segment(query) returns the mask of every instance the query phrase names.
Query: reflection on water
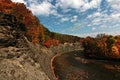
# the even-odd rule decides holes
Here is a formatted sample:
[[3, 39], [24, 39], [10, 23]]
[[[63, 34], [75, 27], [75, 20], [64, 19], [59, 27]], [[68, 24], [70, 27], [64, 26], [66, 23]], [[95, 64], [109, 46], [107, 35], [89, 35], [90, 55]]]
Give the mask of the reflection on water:
[[53, 63], [54, 68], [55, 66], [54, 72], [55, 70], [55, 75], [57, 76], [59, 80], [120, 80], [120, 62], [109, 61], [101, 60], [85, 59], [81, 52], [77, 51], [75, 52], [67, 53], [55, 58], [54, 62]]

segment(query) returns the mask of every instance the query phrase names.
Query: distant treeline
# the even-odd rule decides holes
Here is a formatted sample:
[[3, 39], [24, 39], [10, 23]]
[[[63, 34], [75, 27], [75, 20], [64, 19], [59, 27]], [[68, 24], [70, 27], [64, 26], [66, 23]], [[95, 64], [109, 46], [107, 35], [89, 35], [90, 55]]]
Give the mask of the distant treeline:
[[86, 38], [82, 40], [82, 43], [84, 48], [84, 52], [86, 56], [92, 57], [96, 57], [101, 58], [99, 57], [103, 58], [101, 57], [108, 58], [112, 58], [119, 59], [120, 57], [120, 36], [115, 36], [102, 34], [98, 34], [96, 38], [88, 37], [86, 37]]

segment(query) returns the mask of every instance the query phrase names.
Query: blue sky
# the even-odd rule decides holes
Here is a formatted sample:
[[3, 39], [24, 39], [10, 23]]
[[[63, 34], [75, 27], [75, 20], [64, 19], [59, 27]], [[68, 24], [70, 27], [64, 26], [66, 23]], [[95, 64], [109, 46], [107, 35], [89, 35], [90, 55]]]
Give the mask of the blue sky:
[[20, 2], [25, 4], [32, 12], [35, 15], [39, 18], [41, 23], [50, 30], [56, 32], [73, 35], [82, 37], [91, 36], [95, 36], [98, 34], [104, 33], [109, 34], [116, 35], [120, 34], [120, 0], [11, 0], [15, 2]]

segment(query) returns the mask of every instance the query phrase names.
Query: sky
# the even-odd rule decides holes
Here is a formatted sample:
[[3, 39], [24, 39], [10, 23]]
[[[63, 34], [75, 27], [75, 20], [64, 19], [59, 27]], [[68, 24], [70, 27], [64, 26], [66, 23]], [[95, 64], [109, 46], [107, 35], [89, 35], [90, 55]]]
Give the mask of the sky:
[[95, 37], [97, 34], [101, 34], [106, 33], [104, 34], [119, 35], [120, 33], [120, 0], [12, 0], [13, 2], [17, 2], [24, 3], [27, 7], [27, 8], [31, 10], [33, 14], [37, 16], [40, 20], [40, 24], [41, 23], [51, 31], [60, 33], [73, 35], [82, 37], [91, 36]]

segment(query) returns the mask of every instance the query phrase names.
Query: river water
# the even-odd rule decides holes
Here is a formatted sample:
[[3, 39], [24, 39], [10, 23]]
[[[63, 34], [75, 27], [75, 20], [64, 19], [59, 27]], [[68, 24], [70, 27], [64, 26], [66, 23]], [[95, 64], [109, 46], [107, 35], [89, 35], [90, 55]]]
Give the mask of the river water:
[[59, 80], [120, 80], [120, 62], [111, 61], [103, 60], [87, 59], [82, 55], [84, 54], [79, 51], [75, 51], [77, 52], [72, 52], [63, 54], [55, 58], [53, 62], [54, 70], [55, 74], [58, 79]]

